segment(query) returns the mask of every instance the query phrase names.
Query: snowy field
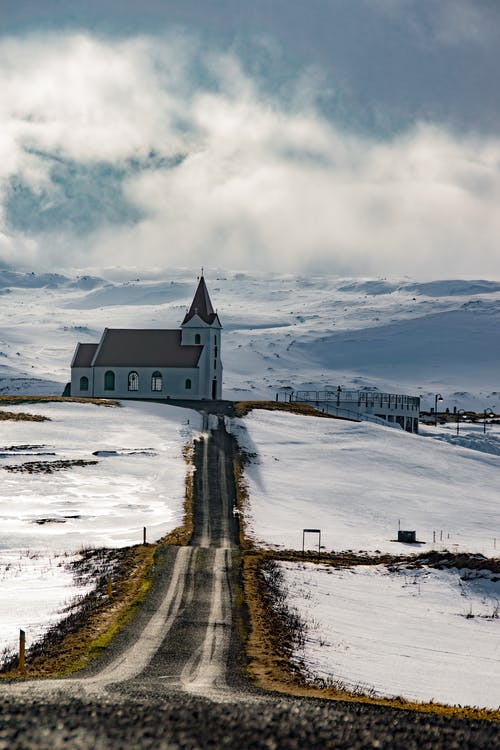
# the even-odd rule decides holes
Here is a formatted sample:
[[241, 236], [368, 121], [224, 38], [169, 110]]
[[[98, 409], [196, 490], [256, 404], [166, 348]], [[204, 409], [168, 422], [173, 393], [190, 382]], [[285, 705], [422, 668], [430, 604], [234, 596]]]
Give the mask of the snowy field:
[[[0, 650], [14, 642], [20, 627], [27, 628], [27, 645], [54, 619], [61, 608], [76, 593], [71, 577], [62, 564], [64, 552], [76, 553], [82, 548], [103, 546], [116, 547], [140, 543], [144, 525], [150, 542], [155, 540], [182, 523], [186, 467], [182, 454], [183, 446], [200, 431], [200, 417], [196, 412], [157, 404], [123, 402], [120, 408], [71, 403], [24, 404], [6, 409], [48, 416], [51, 422], [0, 421], [0, 473], [0, 518], [2, 529], [0, 544]], [[11, 472], [5, 468], [35, 461], [54, 462], [61, 460], [98, 461], [95, 465], [74, 466], [49, 473]]]
[[[496, 345], [500, 323], [500, 282], [493, 280], [449, 280], [418, 282], [407, 278], [359, 279], [328, 275], [259, 274], [209, 270], [205, 272], [209, 292], [223, 324], [224, 398], [285, 398], [290, 390], [378, 388], [383, 391], [422, 396], [422, 409], [430, 409], [438, 392], [445, 398], [441, 407], [500, 411], [500, 348]], [[303, 527], [321, 528], [326, 549], [404, 552], [446, 549], [496, 555], [499, 542], [500, 433], [493, 425], [483, 437], [481, 429], [463, 424], [458, 439], [451, 427], [428, 428], [422, 438], [379, 426], [255, 412], [243, 420], [233, 420], [234, 432], [253, 460], [245, 469], [250, 491], [250, 533], [265, 544], [300, 549]], [[0, 467], [37, 459], [34, 452], [56, 452], [54, 459], [96, 459], [100, 463], [42, 476], [1, 472], [0, 497], [3, 535], [0, 545], [0, 643], [14, 642], [8, 632], [31, 623], [33, 634], [74, 593], [56, 555], [90, 545], [123, 545], [139, 541], [144, 524], [151, 540], [160, 536], [180, 521], [185, 470], [180, 448], [200, 427], [194, 415], [155, 406], [129, 403], [124, 410], [55, 405], [19, 406], [19, 410], [48, 414], [55, 421], [43, 423], [0, 422]], [[76, 342], [98, 342], [104, 327], [178, 328], [197, 285], [192, 268], [149, 272], [123, 269], [89, 270], [62, 275], [1, 268], [0, 273], [0, 393], [60, 394], [70, 377], [69, 366]], [[415, 529], [423, 545], [416, 548], [394, 542], [399, 522], [402, 528]], [[383, 591], [391, 579], [379, 575], [369, 590]], [[470, 627], [491, 626], [483, 617], [463, 621]], [[375, 683], [381, 691], [405, 692], [399, 685]], [[425, 695], [415, 678], [405, 694]], [[370, 681], [370, 674], [348, 673], [354, 683]], [[351, 594], [355, 598], [363, 576], [358, 572]], [[21, 451], [6, 450], [16, 445], [38, 446]], [[447, 666], [439, 650], [440, 670]], [[449, 702], [462, 701], [454, 693]]]
[[[500, 485], [500, 431], [498, 426], [489, 426], [487, 435], [488, 447], [497, 446], [497, 455], [463, 447], [469, 430], [462, 424], [461, 446], [452, 445], [444, 439], [438, 440], [378, 425], [255, 410], [242, 420], [234, 419], [232, 428], [242, 446], [252, 457], [245, 470], [250, 495], [249, 532], [260, 544], [301, 550], [303, 528], [319, 528], [322, 532], [322, 544], [329, 550], [379, 551], [400, 554], [431, 549], [481, 553], [487, 556], [495, 556], [500, 545], [500, 519], [498, 509], [498, 489]], [[399, 522], [402, 529], [415, 530], [422, 545], [408, 545], [395, 542]], [[473, 446], [482, 436], [471, 428], [470, 441]], [[443, 438], [454, 439], [448, 430], [440, 429], [437, 434]], [[311, 535], [306, 542], [318, 542]]]
[[[500, 282], [453, 280], [418, 282], [407, 279], [355, 279], [330, 275], [314, 276], [236, 273], [207, 270], [205, 276], [214, 307], [218, 309], [223, 327], [224, 394], [229, 398], [274, 398], [288, 387], [296, 390], [335, 387], [358, 389], [364, 387], [421, 396], [424, 410], [433, 406], [436, 392], [444, 396], [443, 408], [450, 407], [500, 410], [500, 349], [496, 344], [500, 322]], [[178, 327], [191, 301], [197, 283], [193, 271], [180, 269], [158, 272], [112, 269], [69, 275], [24, 273], [0, 269], [0, 392], [60, 393], [69, 378], [69, 365], [76, 343], [98, 341], [104, 327]]]
[[500, 708], [500, 620], [498, 616], [500, 593], [498, 577], [481, 570], [461, 578], [463, 571], [401, 568], [390, 573], [384, 566], [359, 566], [345, 570], [307, 564], [280, 563], [285, 576], [289, 605], [299, 611], [307, 626], [306, 644], [293, 657], [305, 664], [309, 674], [351, 689], [388, 697], [402, 696], [410, 700], [495, 708]]
[[[303, 528], [321, 528], [325, 550], [381, 551], [399, 555], [446, 549], [452, 552], [477, 552], [489, 557], [497, 557], [500, 544], [498, 489], [500, 485], [500, 429], [490, 424], [484, 436], [482, 427], [462, 424], [458, 438], [453, 427], [424, 428], [425, 435], [413, 435], [389, 427], [255, 410], [243, 419], [232, 419], [232, 429], [251, 460], [244, 468], [249, 491], [248, 532], [259, 544], [301, 550]], [[305, 648], [296, 654], [310, 676], [339, 682], [349, 689], [416, 700], [495, 707], [500, 705], [498, 673], [500, 665], [500, 576], [489, 573], [430, 569], [389, 571], [383, 566], [363, 566], [341, 571], [324, 566], [283, 563], [289, 605], [298, 609], [309, 628]], [[399, 520], [403, 529], [416, 530], [420, 545], [395, 542]], [[318, 539], [314, 534], [306, 536], [306, 547], [311, 549]]]

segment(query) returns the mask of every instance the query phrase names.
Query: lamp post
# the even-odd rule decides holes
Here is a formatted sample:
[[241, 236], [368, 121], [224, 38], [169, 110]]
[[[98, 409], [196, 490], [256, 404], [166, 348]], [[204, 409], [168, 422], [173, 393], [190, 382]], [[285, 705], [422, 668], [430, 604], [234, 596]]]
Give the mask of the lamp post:
[[441, 402], [443, 401], [443, 396], [442, 398], [441, 394], [436, 394], [435, 397], [435, 405], [434, 409], [435, 417], [435, 426], [437, 426], [437, 407], [438, 401]]
[[459, 433], [460, 417], [460, 415], [465, 413], [465, 410], [463, 409], [459, 409], [457, 412], [457, 427], [456, 434], [458, 437]]
[[336, 390], [337, 396], [337, 411], [339, 407], [340, 398], [341, 392], [342, 394], [342, 389], [340, 385], [339, 385]]
[[486, 420], [487, 416], [495, 416], [493, 410], [490, 408], [486, 408], [488, 409], [484, 409], [483, 415], [483, 434], [487, 433], [486, 432]]

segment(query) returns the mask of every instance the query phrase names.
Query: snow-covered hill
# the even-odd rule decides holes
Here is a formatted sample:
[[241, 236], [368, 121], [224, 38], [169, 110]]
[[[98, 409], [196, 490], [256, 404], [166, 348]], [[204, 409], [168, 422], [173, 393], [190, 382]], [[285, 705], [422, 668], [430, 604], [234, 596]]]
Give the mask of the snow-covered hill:
[[[499, 619], [500, 583], [496, 563], [485, 558], [497, 557], [500, 546], [500, 519], [498, 511], [498, 489], [500, 481], [500, 428], [491, 424], [485, 436], [477, 425], [464, 425], [458, 438], [450, 427], [429, 428], [423, 435], [413, 435], [384, 426], [255, 410], [243, 419], [232, 419], [232, 428], [249, 457], [244, 469], [248, 493], [246, 516], [248, 535], [261, 546], [300, 550], [318, 548], [318, 534], [303, 534], [303, 529], [320, 529], [324, 550], [417, 555], [457, 558], [452, 553], [461, 553], [463, 567], [438, 570], [430, 564], [362, 565], [339, 570], [327, 564], [281, 562], [287, 605], [298, 612], [305, 625], [305, 640], [296, 646], [294, 657], [308, 678], [384, 696], [402, 696], [414, 700], [498, 707]], [[403, 529], [416, 530], [418, 544], [406, 544], [396, 541], [399, 522]], [[467, 553], [474, 553], [482, 563], [479, 570], [467, 570]]]
[[[444, 428], [436, 434], [443, 439], [411, 434], [379, 425], [256, 410], [242, 420], [232, 419], [232, 427], [240, 444], [251, 459], [245, 470], [250, 500], [248, 526], [250, 534], [261, 544], [301, 550], [303, 528], [321, 528], [322, 543], [327, 550], [380, 551], [398, 555], [431, 550], [480, 553], [493, 558], [500, 547], [500, 517], [498, 511], [498, 487], [500, 483], [500, 430], [492, 425], [485, 437], [473, 426], [464, 428], [458, 445], [453, 445], [454, 435]], [[420, 545], [407, 545], [396, 542], [399, 522], [403, 529], [416, 530]], [[487, 445], [487, 451], [480, 450], [483, 436]], [[310, 544], [318, 543], [314, 536]]]
[[[205, 273], [212, 298], [224, 326], [223, 352], [225, 397], [233, 398], [272, 398], [284, 388], [307, 389], [341, 385], [345, 388], [374, 388], [423, 396], [422, 408], [433, 406], [436, 392], [445, 396], [443, 407], [500, 409], [500, 282], [483, 280], [455, 280], [420, 283], [406, 279], [356, 279], [340, 277], [237, 273], [210, 271]], [[60, 393], [69, 378], [69, 365], [76, 341], [97, 341], [104, 327], [178, 327], [197, 283], [192, 271], [182, 270], [146, 274], [119, 269], [71, 275], [22, 273], [6, 269], [0, 271], [0, 392]]]

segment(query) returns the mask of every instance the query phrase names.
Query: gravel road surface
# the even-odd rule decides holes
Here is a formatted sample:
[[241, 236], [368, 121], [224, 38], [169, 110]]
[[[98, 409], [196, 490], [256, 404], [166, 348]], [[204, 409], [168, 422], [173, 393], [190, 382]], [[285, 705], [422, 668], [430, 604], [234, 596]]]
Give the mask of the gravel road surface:
[[361, 704], [280, 697], [254, 688], [244, 675], [245, 657], [238, 636], [236, 598], [239, 576], [238, 525], [234, 510], [233, 442], [220, 417], [218, 425], [197, 441], [194, 510], [194, 531], [190, 547], [167, 547], [157, 551], [153, 589], [130, 625], [118, 636], [101, 660], [81, 676], [64, 679], [3, 684], [0, 714], [0, 750], [86, 748], [152, 748], [173, 750], [177, 748], [395, 748], [491, 748], [500, 746], [498, 723], [456, 719]]

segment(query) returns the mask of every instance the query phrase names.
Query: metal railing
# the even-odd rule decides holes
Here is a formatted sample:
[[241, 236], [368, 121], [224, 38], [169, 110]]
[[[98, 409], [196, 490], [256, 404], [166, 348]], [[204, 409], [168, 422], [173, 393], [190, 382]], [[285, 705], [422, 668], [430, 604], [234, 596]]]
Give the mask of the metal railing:
[[327, 390], [323, 391], [299, 391], [293, 392], [290, 396], [290, 401], [313, 403], [326, 403], [333, 404], [339, 407], [349, 404], [350, 409], [383, 408], [396, 409], [400, 408], [408, 410], [420, 410], [420, 398], [416, 397], [399, 394], [392, 394], [375, 391], [358, 391], [344, 390], [340, 391], [334, 390]]

